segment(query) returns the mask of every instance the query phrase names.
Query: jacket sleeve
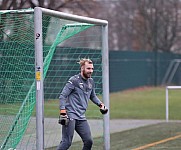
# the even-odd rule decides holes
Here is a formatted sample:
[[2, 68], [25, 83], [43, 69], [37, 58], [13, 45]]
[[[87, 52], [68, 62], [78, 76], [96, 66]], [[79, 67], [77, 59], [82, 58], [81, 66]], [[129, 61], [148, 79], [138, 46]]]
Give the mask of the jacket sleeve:
[[69, 95], [72, 91], [74, 88], [73, 78], [70, 78], [64, 87], [61, 93], [60, 94], [59, 101], [60, 99], [60, 110], [65, 109], [66, 101]]
[[90, 96], [90, 100], [95, 104], [98, 106], [100, 106], [101, 102], [102, 103], [98, 97], [97, 96], [95, 92], [95, 85], [93, 80], [92, 82], [93, 88]]

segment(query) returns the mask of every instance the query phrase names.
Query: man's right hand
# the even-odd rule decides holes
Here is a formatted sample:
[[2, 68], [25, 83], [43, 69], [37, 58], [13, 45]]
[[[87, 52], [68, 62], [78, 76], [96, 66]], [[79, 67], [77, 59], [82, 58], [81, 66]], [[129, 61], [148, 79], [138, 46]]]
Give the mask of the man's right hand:
[[62, 125], [68, 125], [69, 120], [67, 114], [66, 115], [66, 110], [60, 110], [60, 114], [58, 123]]

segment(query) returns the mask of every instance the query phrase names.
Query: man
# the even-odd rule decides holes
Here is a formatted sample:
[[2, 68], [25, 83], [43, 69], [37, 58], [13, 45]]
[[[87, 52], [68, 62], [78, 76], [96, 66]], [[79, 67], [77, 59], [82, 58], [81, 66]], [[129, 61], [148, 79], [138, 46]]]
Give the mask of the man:
[[62, 140], [57, 148], [57, 150], [67, 150], [71, 145], [74, 133], [74, 130], [78, 133], [81, 138], [83, 142], [83, 150], [91, 150], [91, 149], [93, 142], [89, 125], [86, 119], [85, 114], [88, 104], [89, 99], [98, 106], [100, 107], [101, 114], [105, 114], [109, 111], [108, 110], [105, 106], [98, 98], [95, 93], [94, 84], [94, 82], [91, 76], [93, 72], [94, 67], [93, 66], [93, 62], [89, 59], [85, 59], [85, 58], [80, 60], [79, 65], [80, 63], [80, 73], [77, 75], [72, 76], [68, 81], [62, 91], [60, 95], [60, 116], [59, 123], [62, 124]]

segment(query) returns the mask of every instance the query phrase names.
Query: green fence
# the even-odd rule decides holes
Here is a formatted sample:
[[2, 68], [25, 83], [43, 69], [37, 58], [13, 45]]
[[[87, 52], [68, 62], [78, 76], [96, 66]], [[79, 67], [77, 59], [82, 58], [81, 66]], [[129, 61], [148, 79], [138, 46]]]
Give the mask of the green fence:
[[[163, 79], [170, 64], [172, 60], [177, 59], [181, 59], [181, 54], [163, 53], [157, 52], [145, 52], [123, 51], [110, 51], [109, 54], [110, 86], [110, 92], [114, 92], [131, 88], [133, 88], [141, 86], [157, 86], [161, 85]], [[52, 61], [50, 65], [51, 70], [51, 74], [48, 71], [48, 76], [45, 81], [45, 90], [46, 92], [45, 99], [54, 99], [58, 97], [60, 90], [59, 88], [55, 89], [51, 88], [55, 85], [49, 85], [49, 80], [55, 80], [53, 83], [61, 84], [57, 87], [59, 87], [63, 86], [61, 81], [59, 80], [66, 80], [64, 77], [60, 78], [52, 79], [51, 75], [52, 74], [59, 73], [60, 73], [62, 68], [59, 64], [63, 63], [55, 61], [57, 62]], [[172, 84], [177, 85], [181, 85], [181, 67], [180, 64], [175, 74], [171, 83]], [[98, 66], [96, 61], [95, 66], [94, 78], [97, 82], [97, 76], [101, 73], [97, 70]], [[91, 54], [89, 54], [91, 58], [95, 53], [99, 53], [100, 52], [96, 50], [91, 50], [94, 52]], [[58, 95], [55, 97], [50, 94], [52, 89], [55, 91], [52, 91]], [[79, 54], [81, 54], [83, 50], [81, 49], [77, 49], [78, 52], [79, 50]], [[100, 85], [98, 84], [96, 89], [96, 90], [100, 90]], [[4, 93], [3, 89], [1, 88], [0, 87], [0, 92]], [[73, 57], [71, 53], [67, 57]], [[58, 55], [53, 57], [60, 57], [59, 53]], [[1, 82], [4, 83], [4, 79], [3, 81], [1, 77]], [[77, 58], [77, 56], [75, 56], [75, 61]], [[76, 64], [75, 67], [79, 67]], [[1, 58], [0, 62], [3, 61]], [[1, 67], [1, 72], [2, 70], [2, 65]], [[102, 81], [98, 81], [98, 83], [101, 82]], [[52, 67], [52, 66], [56, 66], [57, 67]], [[2, 48], [1, 50], [0, 52], [2, 52]], [[62, 48], [65, 49], [66, 51], [66, 48]]]
[[[181, 59], [181, 55], [177, 54], [168, 53], [152, 52], [143, 52], [123, 51], [110, 51], [109, 55], [110, 75], [110, 92], [114, 92], [131, 88], [133, 88], [141, 86], [160, 86], [165, 75], [169, 65], [172, 60], [177, 59]], [[172, 80], [171, 84], [177, 85], [181, 85], [181, 67], [179, 66], [176, 71]]]

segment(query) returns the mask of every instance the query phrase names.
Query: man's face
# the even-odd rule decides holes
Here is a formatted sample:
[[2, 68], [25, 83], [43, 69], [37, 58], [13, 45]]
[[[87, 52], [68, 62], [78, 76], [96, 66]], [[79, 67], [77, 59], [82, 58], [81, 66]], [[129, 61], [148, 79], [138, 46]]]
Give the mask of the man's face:
[[94, 70], [93, 65], [94, 64], [89, 64], [87, 61], [83, 67], [82, 65], [81, 72], [82, 76], [85, 78], [90, 78], [93, 72], [93, 68]]

